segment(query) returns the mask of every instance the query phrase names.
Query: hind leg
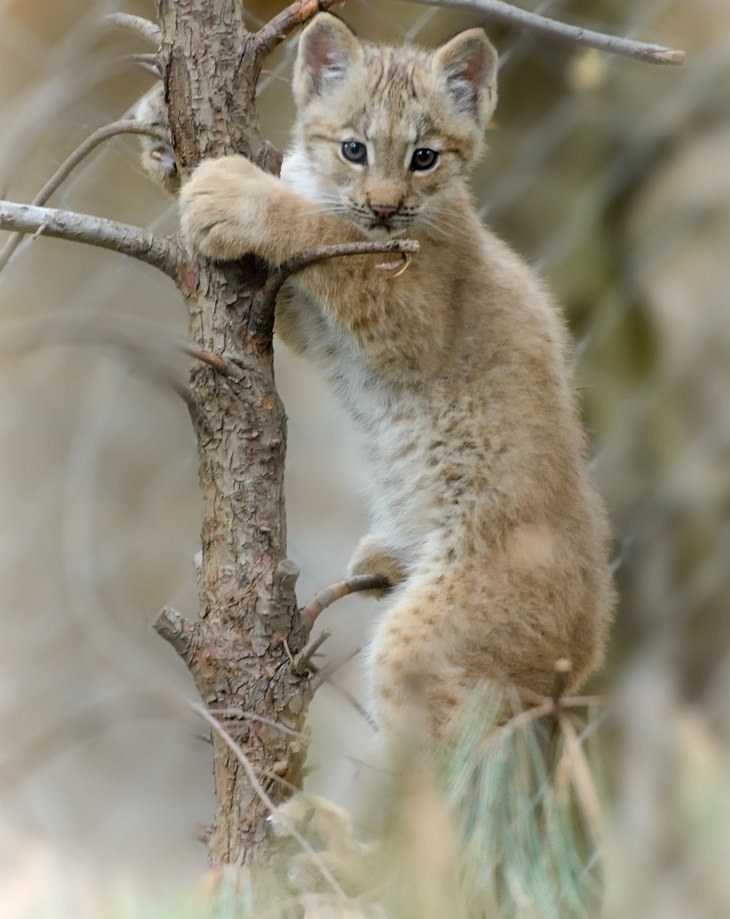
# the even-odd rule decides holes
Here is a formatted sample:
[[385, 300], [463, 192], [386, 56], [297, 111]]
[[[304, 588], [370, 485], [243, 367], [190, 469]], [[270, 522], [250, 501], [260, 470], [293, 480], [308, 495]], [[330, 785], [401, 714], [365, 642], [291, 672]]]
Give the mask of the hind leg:
[[368, 591], [362, 593], [380, 599], [404, 581], [407, 576], [407, 571], [401, 558], [377, 536], [368, 533], [358, 544], [348, 566], [348, 572], [350, 576], [368, 574], [384, 576], [390, 583], [387, 589]]

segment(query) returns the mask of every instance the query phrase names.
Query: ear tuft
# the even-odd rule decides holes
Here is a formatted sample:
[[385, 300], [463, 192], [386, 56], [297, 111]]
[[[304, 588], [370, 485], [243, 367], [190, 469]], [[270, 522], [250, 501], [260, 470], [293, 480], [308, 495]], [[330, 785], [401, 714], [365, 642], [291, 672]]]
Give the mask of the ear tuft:
[[344, 81], [352, 68], [362, 62], [364, 57], [362, 46], [357, 38], [343, 21], [329, 13], [318, 13], [303, 31], [300, 39], [294, 76], [294, 91], [297, 105], [302, 106], [315, 95], [323, 95]]
[[435, 52], [432, 65], [435, 73], [442, 83], [454, 106], [460, 112], [470, 115], [485, 128], [496, 106], [497, 53], [482, 29], [470, 29], [456, 36]]

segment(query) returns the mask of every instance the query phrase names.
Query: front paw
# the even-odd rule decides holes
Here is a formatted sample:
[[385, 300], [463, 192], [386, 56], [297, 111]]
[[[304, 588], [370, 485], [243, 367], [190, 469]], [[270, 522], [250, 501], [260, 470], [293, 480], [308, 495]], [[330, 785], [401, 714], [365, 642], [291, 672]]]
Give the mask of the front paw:
[[189, 248], [215, 260], [231, 260], [239, 258], [248, 253], [254, 253], [266, 257], [265, 236], [272, 195], [276, 193], [278, 181], [260, 169], [243, 156], [230, 156], [217, 159], [203, 160], [180, 192], [180, 223], [182, 234]]
[[364, 596], [370, 596], [379, 599], [385, 596], [395, 587], [402, 583], [407, 578], [407, 572], [402, 561], [394, 550], [381, 541], [379, 537], [369, 534], [363, 538], [356, 548], [349, 564], [348, 575], [381, 575], [387, 579], [390, 586], [385, 589], [380, 589], [360, 592]]

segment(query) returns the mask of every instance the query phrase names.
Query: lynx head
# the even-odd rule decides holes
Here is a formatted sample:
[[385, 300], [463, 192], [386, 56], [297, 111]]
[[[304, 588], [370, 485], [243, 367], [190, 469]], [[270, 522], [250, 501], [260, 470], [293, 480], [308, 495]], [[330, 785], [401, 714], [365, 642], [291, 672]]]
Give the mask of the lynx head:
[[281, 177], [301, 195], [344, 215], [368, 236], [379, 237], [406, 232], [414, 223], [434, 227], [443, 226], [450, 213], [454, 191], [479, 153], [483, 133], [496, 105], [496, 52], [481, 29], [466, 30], [432, 53], [409, 46], [391, 48], [360, 41], [343, 22], [331, 14], [321, 13], [302, 31], [293, 82], [297, 114], [293, 147], [285, 159]]

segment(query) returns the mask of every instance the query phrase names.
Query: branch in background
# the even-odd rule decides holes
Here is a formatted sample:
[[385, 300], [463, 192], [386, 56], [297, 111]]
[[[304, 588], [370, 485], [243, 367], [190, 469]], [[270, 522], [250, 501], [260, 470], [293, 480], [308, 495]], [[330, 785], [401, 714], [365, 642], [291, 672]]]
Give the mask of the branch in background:
[[[56, 171], [30, 203], [32, 205], [44, 205], [50, 197], [66, 179], [75, 168], [102, 142], [112, 137], [125, 133], [140, 134], [154, 137], [169, 143], [169, 135], [160, 128], [146, 125], [132, 119], [125, 119], [111, 123], [96, 130], [72, 152]], [[10, 237], [0, 253], [0, 272], [6, 266], [23, 238], [24, 233], [18, 232]]]
[[140, 227], [93, 216], [69, 211], [46, 208], [0, 200], [0, 230], [8, 230], [25, 234], [34, 233], [88, 244], [115, 251], [147, 263], [157, 268], [172, 278], [176, 277], [180, 258], [177, 242], [171, 237], [157, 236]]
[[0, 348], [0, 354], [11, 354], [47, 346], [63, 344], [79, 345], [84, 344], [106, 346], [141, 355], [147, 358], [151, 364], [160, 365], [172, 355], [181, 353], [211, 367], [225, 376], [235, 376], [241, 368], [234, 363], [229, 363], [220, 355], [211, 351], [199, 350], [185, 341], [180, 341], [148, 322], [136, 320], [128, 315], [122, 319], [89, 312], [72, 315], [46, 315], [34, 321], [23, 320], [16, 330], [6, 324]]
[[187, 386], [179, 380], [175, 371], [164, 359], [171, 354], [182, 352], [206, 363], [212, 363], [220, 372], [217, 355], [209, 356], [204, 352], [198, 353], [186, 343], [175, 343], [166, 338], [156, 342], [150, 338], [151, 330], [148, 325], [145, 333], [140, 327], [133, 335], [122, 327], [131, 323], [113, 323], [107, 318], [101, 320], [95, 315], [80, 315], [69, 317], [46, 316], [34, 322], [23, 322], [19, 330], [6, 329], [0, 347], [0, 355], [12, 354], [53, 345], [99, 345], [114, 349], [133, 369], [153, 382], [171, 390], [183, 400], [191, 414], [198, 410]]
[[[679, 65], [683, 63], [686, 56], [684, 51], [659, 45], [644, 43], [585, 29], [527, 11], [500, 0], [409, 0], [423, 5], [471, 10], [497, 21], [527, 29], [552, 38], [582, 45], [617, 55], [629, 57], [650, 63]], [[275, 17], [255, 34], [256, 45], [262, 57], [271, 52], [295, 28], [303, 24], [319, 11], [330, 9], [343, 0], [301, 0], [287, 8]]]
[[[334, 679], [334, 673], [326, 674], [321, 678], [321, 671], [314, 670], [315, 679], [320, 680], [320, 685], [325, 683], [344, 699], [366, 723], [373, 733], [377, 734], [380, 730], [374, 718], [352, 692]], [[365, 765], [355, 757], [346, 757], [352, 762], [356, 762]]]
[[158, 80], [162, 78], [157, 61], [157, 53], [132, 53], [121, 56], [117, 61], [123, 64], [131, 64], [143, 70], [153, 76]]
[[558, 714], [558, 722], [565, 741], [564, 751], [556, 772], [556, 785], [572, 778], [572, 783], [578, 795], [584, 814], [596, 836], [600, 838], [605, 822], [600, 797], [581, 743], [572, 721], [564, 714]]
[[549, 37], [594, 48], [605, 52], [636, 59], [650, 63], [679, 65], [683, 63], [686, 56], [684, 51], [622, 38], [574, 26], [529, 12], [499, 0], [409, 0], [424, 5], [451, 8], [460, 8], [480, 13], [491, 19], [530, 30]]
[[390, 581], [384, 575], [368, 574], [354, 576], [335, 583], [320, 592], [301, 609], [301, 618], [309, 630], [323, 610], [336, 601], [354, 592], [373, 590], [384, 590], [391, 587]]
[[359, 655], [362, 649], [361, 647], [355, 647], [345, 655], [337, 659], [331, 660], [321, 668], [310, 666], [310, 668], [315, 675], [312, 681], [315, 691], [325, 683], [330, 682], [333, 676], [343, 667], [352, 660]]
[[133, 31], [156, 49], [159, 48], [161, 41], [161, 31], [157, 25], [150, 21], [142, 17], [120, 12], [118, 13], [110, 14], [103, 17], [101, 23], [103, 27], [114, 29], [123, 29], [129, 31]]
[[40, 724], [32, 738], [7, 746], [0, 759], [0, 783], [4, 787], [20, 787], [34, 771], [44, 768], [55, 757], [69, 750], [73, 745], [85, 742], [105, 732], [116, 730], [121, 726], [147, 719], [168, 719], [184, 710], [178, 697], [156, 691], [138, 690], [127, 692], [119, 697], [77, 704], [72, 710], [53, 715], [52, 721], [43, 726], [43, 715], [39, 714], [37, 720]]

